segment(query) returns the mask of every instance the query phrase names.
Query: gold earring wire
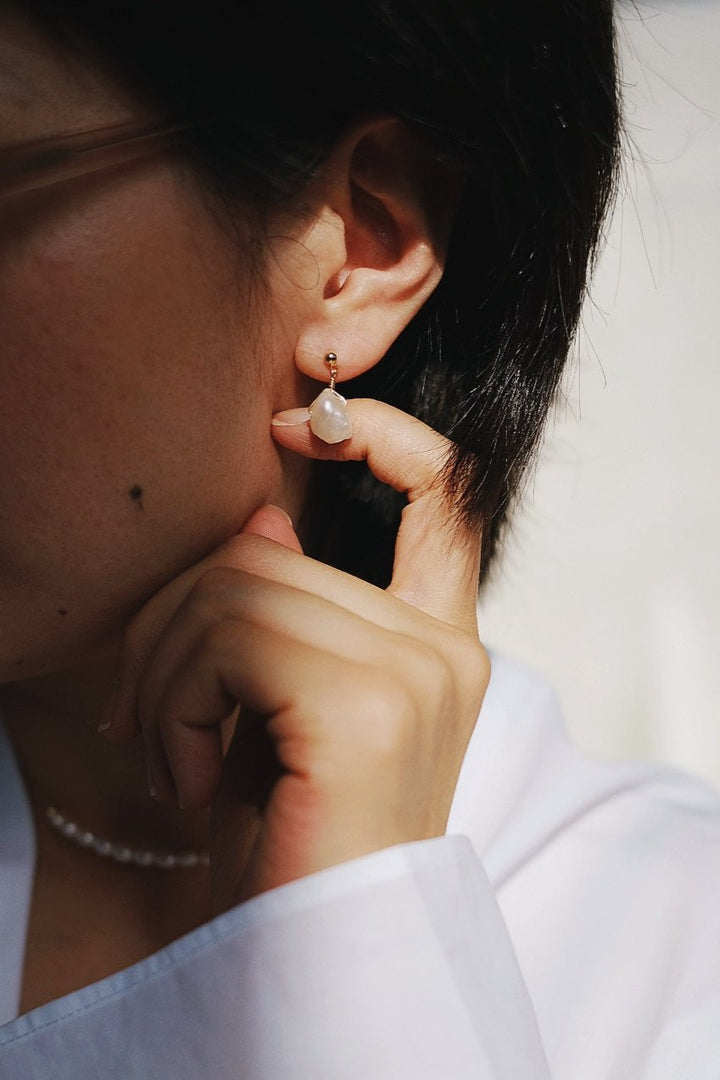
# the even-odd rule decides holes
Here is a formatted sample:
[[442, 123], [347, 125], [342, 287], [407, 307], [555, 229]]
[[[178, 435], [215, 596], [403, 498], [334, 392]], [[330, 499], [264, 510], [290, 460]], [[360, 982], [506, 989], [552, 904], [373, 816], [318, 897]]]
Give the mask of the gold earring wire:
[[324, 358], [330, 370], [329, 386], [322, 390], [308, 408], [310, 415], [310, 429], [317, 437], [330, 444], [335, 444], [350, 438], [352, 434], [352, 425], [348, 415], [346, 399], [335, 390], [338, 368], [338, 359], [336, 353], [330, 352]]
[[335, 386], [338, 368], [337, 357], [335, 353], [331, 352], [326, 355], [325, 360], [330, 369], [330, 378], [329, 389], [335, 390]]

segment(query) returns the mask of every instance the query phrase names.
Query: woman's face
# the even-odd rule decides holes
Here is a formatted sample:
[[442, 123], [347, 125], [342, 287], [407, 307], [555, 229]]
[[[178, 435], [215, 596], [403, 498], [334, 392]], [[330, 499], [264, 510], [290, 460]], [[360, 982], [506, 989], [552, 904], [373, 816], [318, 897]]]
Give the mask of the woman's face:
[[[187, 171], [165, 154], [0, 202], [0, 681], [13, 680], [77, 663], [110, 646], [131, 613], [161, 585], [239, 530], [253, 509], [269, 500], [297, 512], [307, 463], [284, 456], [271, 439], [269, 423], [273, 410], [307, 402], [308, 386], [292, 365], [295, 311], [275, 293], [255, 299], [234, 239], [208, 212]], [[77, 65], [19, 21], [0, 12], [0, 145], [142, 117], [138, 109], [91, 70]]]

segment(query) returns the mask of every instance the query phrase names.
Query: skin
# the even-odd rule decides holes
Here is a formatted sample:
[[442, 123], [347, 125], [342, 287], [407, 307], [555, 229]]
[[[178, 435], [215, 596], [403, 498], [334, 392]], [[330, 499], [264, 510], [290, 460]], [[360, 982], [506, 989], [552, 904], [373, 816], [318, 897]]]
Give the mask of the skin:
[[[417, 154], [393, 119], [375, 116], [345, 132], [299, 206], [271, 224], [262, 281], [238, 264], [237, 238], [220, 228], [183, 163], [166, 154], [0, 203], [0, 371], [0, 514], [0, 700], [36, 818], [37, 862], [22, 998], [24, 1010], [128, 965], [228, 906], [323, 868], [393, 844], [443, 834], [463, 755], [487, 684], [490, 666], [477, 636], [475, 603], [480, 537], [449, 530], [450, 510], [436, 480], [449, 445], [428, 427], [378, 401], [350, 401], [353, 437], [331, 448], [310, 434], [305, 407], [326, 381], [325, 353], [338, 353], [341, 382], [377, 362], [440, 279], [448, 223], [425, 206]], [[306, 557], [291, 522], [302, 506], [310, 460], [317, 457], [364, 459], [380, 480], [408, 493], [391, 586], [385, 592]], [[0, 142], [142, 118], [137, 107], [100, 73], [65, 56], [18, 18], [0, 15]], [[155, 848], [211, 847], [211, 872], [136, 872], [69, 846], [47, 828], [41, 814], [49, 801], [100, 835]]]

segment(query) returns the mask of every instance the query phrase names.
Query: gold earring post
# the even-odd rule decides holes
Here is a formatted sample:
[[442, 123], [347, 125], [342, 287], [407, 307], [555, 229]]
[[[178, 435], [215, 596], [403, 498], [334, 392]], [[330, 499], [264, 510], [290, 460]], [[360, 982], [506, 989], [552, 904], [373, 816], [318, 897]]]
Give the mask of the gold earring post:
[[337, 354], [331, 352], [326, 355], [325, 360], [330, 369], [330, 380], [329, 389], [334, 391], [336, 382], [338, 365], [337, 360]]

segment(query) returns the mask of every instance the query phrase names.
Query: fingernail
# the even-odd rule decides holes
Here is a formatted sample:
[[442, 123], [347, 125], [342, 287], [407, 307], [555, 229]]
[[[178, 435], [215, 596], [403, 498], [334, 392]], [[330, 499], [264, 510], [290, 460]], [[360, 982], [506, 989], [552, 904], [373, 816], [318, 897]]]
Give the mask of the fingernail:
[[268, 502], [267, 506], [273, 509], [281, 514], [287, 521], [294, 530], [294, 525], [292, 519], [288, 513], [283, 509], [275, 504], [269, 503]]
[[310, 420], [310, 411], [305, 407], [303, 408], [296, 408], [278, 412], [271, 418], [271, 425], [276, 426], [295, 426]]
[[116, 703], [118, 698], [120, 683], [120, 678], [114, 678], [112, 686], [111, 694], [102, 709], [100, 721], [98, 727], [98, 733], [105, 733], [111, 726], [113, 721]]
[[157, 787], [150, 759], [147, 756], [146, 760], [148, 785], [150, 794], [152, 798], [157, 798]]

